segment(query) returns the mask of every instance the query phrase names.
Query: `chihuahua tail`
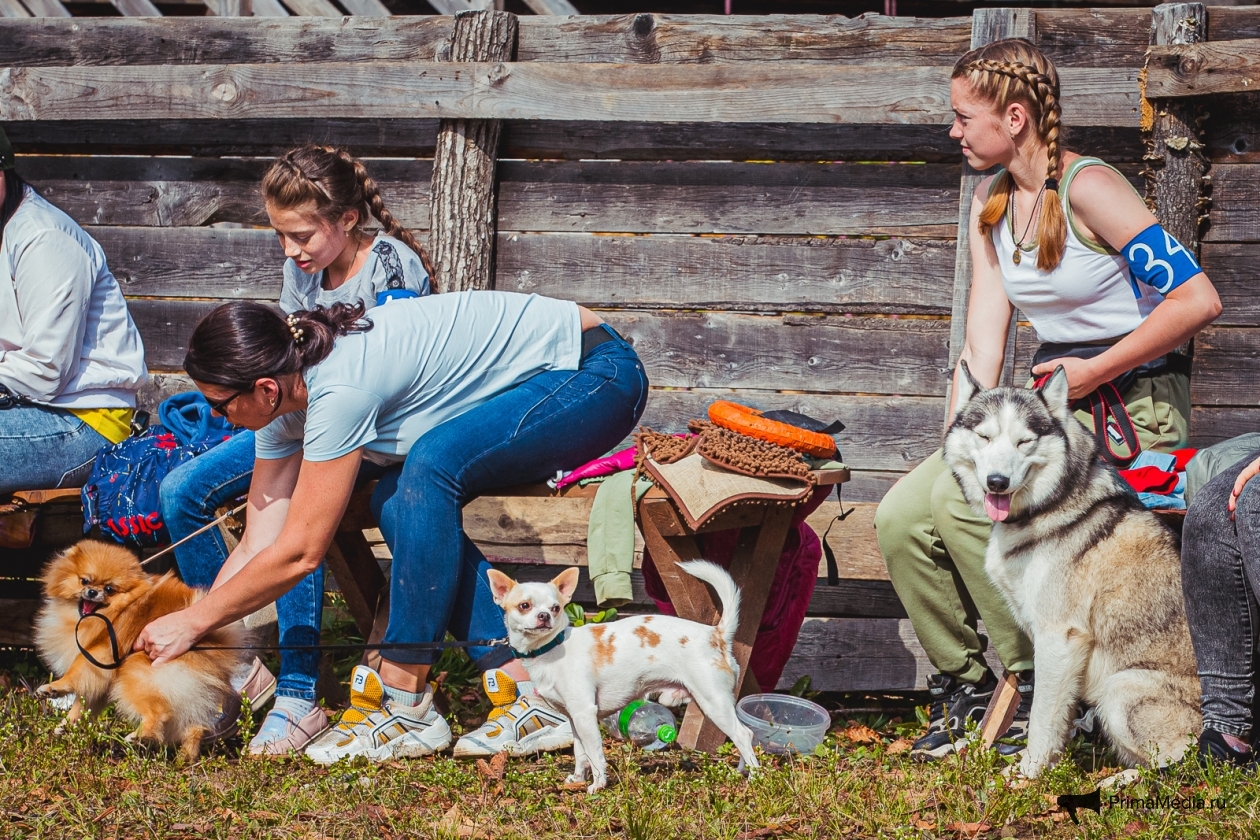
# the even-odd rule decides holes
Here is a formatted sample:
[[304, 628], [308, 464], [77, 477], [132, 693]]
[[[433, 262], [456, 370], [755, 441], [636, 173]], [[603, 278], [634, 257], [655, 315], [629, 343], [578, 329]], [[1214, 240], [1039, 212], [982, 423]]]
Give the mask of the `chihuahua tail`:
[[723, 612], [716, 626], [730, 650], [739, 623], [740, 605], [740, 592], [728, 572], [719, 565], [707, 561], [697, 560], [678, 564], [679, 568], [709, 585], [715, 590]]

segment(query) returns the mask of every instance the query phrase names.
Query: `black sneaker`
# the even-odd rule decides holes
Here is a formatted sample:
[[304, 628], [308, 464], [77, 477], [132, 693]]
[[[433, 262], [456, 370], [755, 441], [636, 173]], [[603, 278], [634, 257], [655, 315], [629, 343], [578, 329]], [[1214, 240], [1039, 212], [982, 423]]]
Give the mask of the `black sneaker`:
[[1198, 760], [1201, 765], [1205, 765], [1211, 762], [1224, 763], [1249, 770], [1255, 770], [1257, 766], [1257, 760], [1252, 750], [1244, 751], [1237, 750], [1228, 744], [1221, 733], [1213, 729], [1204, 728], [1199, 738], [1198, 745]]
[[1013, 721], [1006, 731], [996, 739], [993, 746], [999, 754], [1009, 757], [1017, 756], [1026, 750], [1028, 725], [1033, 698], [1034, 684], [1034, 672], [1030, 670], [1016, 673], [1017, 687], [1020, 699]]
[[911, 758], [920, 762], [938, 761], [956, 750], [956, 743], [964, 737], [967, 720], [980, 722], [999, 682], [991, 671], [986, 671], [984, 679], [979, 684], [963, 683], [952, 675], [939, 673], [928, 678], [928, 685], [931, 696], [931, 709], [927, 732], [913, 743]]

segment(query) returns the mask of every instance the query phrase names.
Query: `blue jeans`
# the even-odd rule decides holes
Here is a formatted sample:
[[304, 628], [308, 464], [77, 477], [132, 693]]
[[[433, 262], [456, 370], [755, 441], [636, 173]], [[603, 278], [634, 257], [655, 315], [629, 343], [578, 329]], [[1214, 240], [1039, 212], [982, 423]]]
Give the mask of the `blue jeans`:
[[33, 405], [19, 405], [0, 411], [0, 463], [5, 464], [0, 476], [0, 494], [21, 490], [82, 487], [89, 475], [96, 452], [111, 443], [81, 420], [65, 410]]
[[[163, 480], [160, 489], [162, 515], [173, 541], [184, 537], [215, 519], [215, 510], [248, 493], [255, 459], [254, 433], [244, 431], [180, 466]], [[319, 643], [323, 601], [324, 570], [322, 565], [276, 601], [280, 645], [313, 645]], [[185, 582], [194, 587], [210, 587], [229, 556], [229, 551], [218, 528], [213, 528], [175, 549], [176, 563]], [[319, 660], [318, 651], [281, 650], [281, 666], [277, 684], [277, 695], [314, 700]]]
[[[379, 482], [372, 498], [372, 507], [393, 557], [389, 624], [384, 641], [391, 644], [440, 642], [447, 631], [461, 640], [502, 638], [506, 633], [501, 610], [493, 601], [486, 575], [490, 563], [462, 530], [462, 507], [474, 498], [496, 488], [545, 479], [561, 469], [571, 469], [606, 453], [633, 429], [645, 406], [648, 382], [641, 363], [631, 346], [609, 331], [616, 339], [599, 345], [584, 356], [579, 370], [544, 372], [424, 434], [412, 447], [401, 470], [390, 470]], [[480, 670], [499, 666], [512, 658], [507, 646], [469, 648], [469, 653]], [[400, 663], [433, 664], [435, 651], [389, 650], [384, 658]]]

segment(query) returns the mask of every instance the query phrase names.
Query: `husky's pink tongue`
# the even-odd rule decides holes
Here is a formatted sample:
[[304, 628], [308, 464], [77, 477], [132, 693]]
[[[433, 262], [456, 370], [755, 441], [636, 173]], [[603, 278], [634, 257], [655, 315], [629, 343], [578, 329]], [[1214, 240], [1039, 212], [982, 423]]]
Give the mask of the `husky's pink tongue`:
[[984, 498], [985, 511], [992, 521], [997, 522], [1003, 521], [1009, 516], [1010, 500], [1010, 494], [1003, 494], [987, 493]]

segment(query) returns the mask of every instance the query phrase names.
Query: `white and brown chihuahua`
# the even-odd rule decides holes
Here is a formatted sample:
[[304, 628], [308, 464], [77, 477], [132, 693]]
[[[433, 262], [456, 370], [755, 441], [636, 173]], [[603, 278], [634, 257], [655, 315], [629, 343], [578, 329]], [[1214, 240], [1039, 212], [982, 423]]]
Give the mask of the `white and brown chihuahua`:
[[611, 623], [571, 627], [563, 608], [571, 599], [579, 580], [579, 568], [569, 568], [550, 582], [518, 583], [496, 570], [487, 571], [495, 602], [504, 610], [509, 642], [529, 674], [541, 699], [570, 718], [574, 733], [575, 770], [568, 782], [584, 782], [591, 770], [590, 794], [606, 787], [606, 760], [598, 719], [653, 691], [671, 690], [677, 695], [687, 692], [708, 718], [733, 741], [741, 757], [739, 769], [760, 767], [752, 749], [751, 731], [736, 717], [734, 692], [739, 668], [733, 656], [733, 642], [739, 620], [739, 592], [729, 574], [719, 566], [704, 560], [679, 564], [681, 569], [714, 587], [723, 610], [715, 627], [661, 614], [631, 617]]

